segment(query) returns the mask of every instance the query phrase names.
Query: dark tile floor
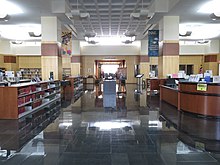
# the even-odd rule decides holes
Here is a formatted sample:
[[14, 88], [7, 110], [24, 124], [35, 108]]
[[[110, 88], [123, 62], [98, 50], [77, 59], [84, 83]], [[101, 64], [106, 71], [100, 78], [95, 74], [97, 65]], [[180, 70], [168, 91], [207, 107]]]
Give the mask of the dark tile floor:
[[[160, 103], [157, 95], [147, 96], [145, 90], [137, 91], [137, 85], [127, 85], [127, 94], [121, 93], [115, 96], [116, 102], [116, 107], [104, 107], [101, 87], [95, 87], [89, 86], [90, 90], [86, 90], [82, 97], [76, 101], [62, 102], [62, 107], [60, 113], [57, 108], [48, 114], [31, 118], [29, 122], [22, 120], [18, 121], [4, 120], [0, 120], [0, 164], [11, 165], [72, 165], [169, 165], [183, 165], [187, 164], [194, 165], [215, 165], [220, 164], [220, 121], [215, 119], [209, 119], [199, 118], [189, 114], [179, 112], [173, 107], [165, 103]], [[110, 95], [109, 101], [114, 101]]]

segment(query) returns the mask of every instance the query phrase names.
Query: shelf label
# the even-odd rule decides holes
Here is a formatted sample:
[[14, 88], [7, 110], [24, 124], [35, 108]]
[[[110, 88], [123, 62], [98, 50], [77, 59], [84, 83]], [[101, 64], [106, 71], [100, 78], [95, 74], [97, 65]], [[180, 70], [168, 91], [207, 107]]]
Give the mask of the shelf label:
[[197, 84], [197, 91], [207, 91], [207, 84]]

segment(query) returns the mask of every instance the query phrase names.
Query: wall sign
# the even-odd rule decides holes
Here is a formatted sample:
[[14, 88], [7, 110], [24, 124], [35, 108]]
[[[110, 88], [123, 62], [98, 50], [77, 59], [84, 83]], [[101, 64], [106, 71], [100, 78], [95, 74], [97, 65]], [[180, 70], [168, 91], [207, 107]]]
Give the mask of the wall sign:
[[152, 57], [156, 57], [159, 56], [159, 30], [149, 30], [148, 33], [148, 56]]
[[207, 84], [197, 84], [197, 91], [207, 91]]

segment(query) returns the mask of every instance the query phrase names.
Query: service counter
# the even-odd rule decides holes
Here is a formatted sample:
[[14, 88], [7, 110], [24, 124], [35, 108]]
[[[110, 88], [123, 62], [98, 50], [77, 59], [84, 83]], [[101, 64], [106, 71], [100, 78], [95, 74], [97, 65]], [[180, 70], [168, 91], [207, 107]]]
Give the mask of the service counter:
[[151, 90], [149, 91], [158, 90], [160, 89], [160, 85], [164, 85], [166, 80], [166, 79], [151, 78], [147, 78], [146, 81], [147, 88], [148, 88]]
[[201, 83], [205, 86], [201, 89], [200, 90], [198, 85], [202, 85], [201, 84], [190, 82], [183, 82], [179, 84], [180, 102], [180, 110], [207, 116], [216, 116], [220, 117], [220, 84], [218, 83]]
[[192, 113], [199, 115], [206, 116], [220, 117], [220, 84], [218, 83], [203, 83], [185, 82], [181, 82], [179, 83], [179, 87], [177, 90], [176, 88], [172, 88], [162, 85], [160, 87], [160, 100], [168, 103], [174, 106], [179, 110], [180, 110]]
[[162, 100], [176, 107], [178, 107], [178, 95], [179, 93], [177, 88], [172, 88], [164, 85], [160, 85], [160, 100]]

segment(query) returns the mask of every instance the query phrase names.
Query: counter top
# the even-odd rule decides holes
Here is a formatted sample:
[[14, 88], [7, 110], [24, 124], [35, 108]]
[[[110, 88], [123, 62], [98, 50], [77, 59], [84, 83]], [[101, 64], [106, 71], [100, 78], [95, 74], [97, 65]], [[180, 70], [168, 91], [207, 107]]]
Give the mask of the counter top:
[[179, 91], [178, 87], [175, 88], [164, 85], [160, 85], [161, 87], [166, 88], [172, 90]]
[[[22, 82], [15, 84], [10, 85], [12, 86], [0, 86], [1, 87], [23, 87], [31, 85], [40, 84], [44, 83], [53, 82], [60, 81], [58, 80], [55, 80], [51, 81], [47, 81], [33, 82], [26, 82], [22, 83]], [[2, 84], [5, 84], [5, 82], [2, 82]], [[7, 82], [6, 83], [7, 85]]]
[[201, 81], [199, 82], [179, 82], [179, 84], [202, 84], [215, 85], [220, 86], [220, 83], [206, 82]]

